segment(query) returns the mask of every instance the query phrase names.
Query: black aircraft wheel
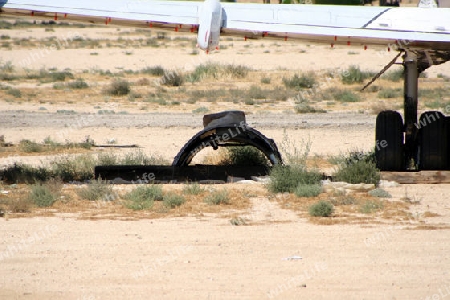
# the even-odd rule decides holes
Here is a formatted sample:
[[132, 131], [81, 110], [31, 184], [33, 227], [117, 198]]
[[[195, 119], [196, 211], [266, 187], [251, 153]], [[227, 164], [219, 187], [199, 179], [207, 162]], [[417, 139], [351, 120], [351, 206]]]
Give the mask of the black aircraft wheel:
[[377, 116], [376, 123], [376, 144], [375, 151], [377, 166], [381, 171], [400, 171], [404, 170], [404, 163], [403, 142], [404, 138], [403, 133], [403, 123], [401, 115], [395, 111], [383, 111]]
[[418, 127], [420, 127], [419, 132], [419, 151], [420, 155], [419, 166], [421, 170], [445, 170], [449, 169], [449, 144], [448, 123], [446, 118], [440, 111], [429, 111], [422, 114], [419, 120]]

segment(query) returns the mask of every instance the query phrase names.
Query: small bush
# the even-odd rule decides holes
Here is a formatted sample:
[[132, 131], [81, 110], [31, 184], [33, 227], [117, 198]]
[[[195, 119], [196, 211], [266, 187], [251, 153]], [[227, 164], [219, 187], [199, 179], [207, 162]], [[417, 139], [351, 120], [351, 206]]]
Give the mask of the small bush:
[[378, 92], [378, 97], [387, 99], [400, 97], [402, 96], [402, 92], [401, 89], [384, 88]]
[[42, 167], [35, 168], [25, 164], [15, 163], [15, 164], [6, 168], [0, 173], [3, 181], [12, 183], [23, 182], [27, 183], [42, 182], [48, 180], [52, 176], [51, 172], [47, 169]]
[[183, 193], [189, 195], [198, 195], [204, 192], [206, 190], [197, 183], [191, 183], [193, 184], [188, 184], [183, 187]]
[[154, 201], [159, 201], [163, 199], [163, 194], [161, 186], [152, 185], [150, 186], [140, 186], [131, 191], [124, 196], [125, 202], [125, 207], [135, 210], [142, 210], [152, 208]]
[[204, 202], [208, 204], [212, 205], [229, 204], [230, 201], [229, 196], [227, 190], [223, 189], [223, 190], [213, 192], [204, 198]]
[[374, 197], [385, 198], [390, 198], [392, 197], [390, 193], [381, 188], [377, 188], [368, 192], [369, 195]]
[[178, 195], [174, 193], [169, 193], [165, 195], [164, 194], [163, 205], [169, 208], [174, 208], [181, 205], [186, 201], [184, 197], [180, 195]]
[[166, 72], [163, 76], [161, 80], [161, 82], [163, 85], [170, 86], [182, 86], [184, 82], [184, 76], [176, 72]]
[[358, 203], [358, 200], [351, 195], [345, 195], [345, 193], [341, 194], [343, 195], [338, 195], [337, 197], [330, 200], [330, 201], [334, 206], [345, 205], [354, 205]]
[[147, 67], [143, 69], [139, 71], [141, 72], [139, 73], [147, 74], [155, 76], [163, 76], [165, 72], [163, 67], [159, 66]]
[[382, 78], [390, 81], [397, 82], [403, 79], [404, 75], [404, 71], [403, 68], [398, 68], [400, 69], [392, 70], [390, 71], [385, 73], [382, 77]]
[[118, 96], [126, 95], [130, 93], [131, 89], [130, 90], [130, 85], [128, 81], [120, 79], [116, 79], [111, 82], [109, 86], [105, 89], [105, 93], [109, 95]]
[[39, 183], [32, 186], [28, 197], [30, 201], [39, 207], [48, 207], [52, 206], [55, 201], [57, 200], [57, 196], [45, 185], [43, 185]]
[[264, 84], [270, 84], [271, 82], [271, 78], [269, 77], [265, 77], [261, 78], [261, 83]]
[[342, 102], [356, 102], [360, 101], [360, 97], [352, 92], [348, 90], [336, 90], [333, 94], [333, 96], [334, 100]]
[[305, 103], [298, 103], [294, 108], [296, 113], [326, 113], [326, 110], [320, 109], [321, 108], [316, 108]]
[[93, 201], [102, 200], [107, 201], [114, 200], [115, 196], [114, 197], [112, 186], [105, 181], [99, 179], [87, 185], [88, 186], [77, 191], [77, 195], [81, 198], [86, 200]]
[[291, 193], [295, 191], [299, 184], [304, 184], [309, 185], [314, 184], [318, 184], [322, 178], [322, 176], [320, 173], [313, 171], [309, 171], [305, 168], [300, 166], [289, 166], [277, 165], [272, 168], [270, 175], [271, 181], [268, 187], [269, 191], [276, 193], [282, 193], [287, 192]]
[[297, 197], [315, 197], [319, 195], [323, 190], [321, 185], [319, 184], [300, 184], [295, 188], [294, 193]]
[[334, 211], [334, 207], [331, 203], [327, 201], [322, 200], [317, 203], [310, 206], [309, 209], [309, 214], [314, 217], [329, 217]]
[[339, 181], [344, 181], [350, 183], [356, 184], [357, 183], [378, 184], [380, 177], [380, 171], [376, 168], [376, 164], [371, 161], [360, 160], [350, 164], [346, 165], [341, 165], [337, 171], [334, 176], [334, 180]]
[[7, 94], [8, 94], [15, 97], [16, 98], [21, 98], [22, 96], [22, 94], [20, 90], [18, 89], [11, 88], [13, 89], [9, 89], [7, 90]]
[[63, 157], [55, 159], [51, 164], [51, 170], [54, 175], [55, 176], [66, 182], [75, 180], [80, 181], [88, 180], [94, 177], [94, 169], [97, 164], [96, 159], [92, 155], [86, 154], [84, 155], [80, 155], [76, 157]]
[[42, 145], [32, 141], [24, 139], [19, 142], [19, 149], [23, 152], [29, 153], [33, 153], [42, 152], [43, 150], [43, 149]]
[[247, 92], [247, 96], [254, 99], [265, 99], [266, 97], [266, 93], [258, 86], [254, 85], [253, 84]]
[[374, 201], [371, 200], [367, 201], [363, 204], [362, 204], [359, 211], [365, 214], [369, 214], [379, 210], [383, 209], [384, 206], [382, 202], [380, 201]]
[[7, 210], [11, 211], [13, 213], [27, 213], [31, 211], [32, 202], [29, 197], [23, 197], [16, 199], [12, 199], [6, 203], [7, 205]]
[[207, 107], [203, 106], [197, 108], [193, 110], [192, 109], [192, 113], [197, 114], [204, 114], [210, 111], [209, 110]]
[[256, 166], [269, 166], [269, 163], [266, 157], [261, 151], [256, 148], [252, 146], [238, 146], [234, 147], [226, 147], [228, 157], [223, 160], [220, 164], [223, 165], [235, 165]]
[[72, 89], [85, 89], [89, 87], [89, 85], [82, 79], [80, 78], [75, 81], [69, 82], [67, 84], [68, 87]]
[[359, 67], [360, 66], [350, 66], [348, 70], [342, 72], [341, 77], [341, 81], [345, 84], [361, 83], [362, 82], [366, 79], [373, 77], [375, 74], [372, 72], [361, 71]]
[[284, 85], [288, 88], [297, 89], [297, 90], [302, 89], [307, 89], [311, 88], [316, 84], [316, 80], [315, 75], [312, 71], [307, 73], [301, 74], [300, 76], [296, 74], [291, 78], [283, 78], [282, 80]]

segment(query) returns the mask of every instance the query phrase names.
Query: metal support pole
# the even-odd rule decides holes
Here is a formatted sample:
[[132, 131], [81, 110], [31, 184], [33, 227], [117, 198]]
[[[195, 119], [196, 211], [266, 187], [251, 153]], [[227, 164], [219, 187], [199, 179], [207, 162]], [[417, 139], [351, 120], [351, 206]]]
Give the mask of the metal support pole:
[[417, 64], [417, 55], [411, 51], [406, 51], [403, 57], [404, 75], [404, 112], [405, 134], [405, 163], [407, 169], [414, 169], [417, 164], [417, 159], [418, 145], [417, 136], [418, 130], [416, 126], [417, 122], [418, 89], [418, 76], [419, 76]]

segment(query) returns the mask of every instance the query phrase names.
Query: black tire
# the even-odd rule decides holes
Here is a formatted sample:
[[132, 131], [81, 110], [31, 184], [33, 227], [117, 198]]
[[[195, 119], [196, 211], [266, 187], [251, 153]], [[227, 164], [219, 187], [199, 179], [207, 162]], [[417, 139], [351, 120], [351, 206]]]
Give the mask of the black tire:
[[401, 115], [395, 111], [383, 111], [377, 116], [376, 123], [376, 143], [375, 152], [377, 167], [382, 171], [401, 171], [405, 170], [404, 155], [403, 144], [404, 146], [403, 123]]
[[419, 120], [420, 127], [419, 132], [419, 166], [421, 170], [449, 170], [449, 132], [447, 119], [440, 111], [427, 111], [422, 114]]

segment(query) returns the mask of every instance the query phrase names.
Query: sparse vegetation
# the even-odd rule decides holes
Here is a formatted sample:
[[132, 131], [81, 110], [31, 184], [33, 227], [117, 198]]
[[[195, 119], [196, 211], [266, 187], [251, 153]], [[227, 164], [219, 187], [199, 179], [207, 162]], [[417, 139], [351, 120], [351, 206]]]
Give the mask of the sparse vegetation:
[[261, 151], [256, 148], [252, 146], [238, 146], [234, 147], [226, 147], [227, 154], [227, 158], [226, 156], [219, 164], [224, 165], [233, 165], [256, 166], [269, 166], [270, 164], [265, 155]]
[[344, 84], [348, 84], [361, 83], [365, 80], [374, 76], [376, 74], [372, 72], [362, 71], [360, 70], [359, 66], [350, 66], [346, 71], [342, 72], [341, 76], [341, 80]]
[[183, 188], [183, 193], [189, 195], [198, 195], [204, 192], [206, 190], [197, 183], [192, 183], [190, 184], [186, 184]]
[[309, 207], [309, 214], [313, 217], [330, 217], [334, 211], [334, 207], [331, 203], [327, 201], [322, 200], [314, 204]]
[[396, 98], [401, 97], [403, 92], [402, 91], [400, 88], [392, 89], [394, 88], [384, 88], [378, 92], [378, 97], [381, 98]]
[[149, 209], [153, 207], [154, 201], [159, 201], [163, 200], [163, 192], [161, 187], [156, 185], [151, 185], [149, 186], [140, 186], [134, 189], [128, 193], [123, 197], [125, 201], [124, 202], [124, 206], [130, 209], [135, 210], [142, 210]]
[[230, 202], [229, 196], [227, 190], [223, 189], [224, 190], [218, 190], [214, 191], [209, 194], [204, 198], [204, 202], [208, 204], [212, 205], [229, 204]]
[[114, 193], [111, 185], [105, 181], [98, 179], [99, 180], [94, 180], [89, 184], [85, 187], [82, 188], [77, 191], [77, 195], [82, 199], [92, 201], [102, 200], [105, 201], [112, 201], [116, 199], [116, 195]]
[[390, 198], [392, 197], [390, 193], [385, 190], [381, 188], [377, 188], [368, 192], [369, 195], [374, 197], [383, 198]]
[[382, 78], [393, 82], [398, 82], [402, 80], [404, 75], [404, 71], [403, 68], [399, 68], [394, 70], [389, 71], [384, 74], [383, 74]]
[[376, 200], [378, 201], [371, 200], [369, 200], [365, 202], [360, 206], [360, 212], [364, 213], [365, 214], [369, 214], [379, 210], [383, 209], [384, 206], [382, 201]]
[[319, 184], [300, 184], [295, 188], [294, 193], [295, 195], [299, 197], [315, 197], [319, 195], [323, 190], [321, 185]]
[[69, 82], [66, 84], [68, 88], [75, 89], [85, 89], [89, 87], [89, 85], [82, 79], [80, 78], [74, 81], [70, 82]]
[[322, 179], [322, 175], [318, 172], [314, 171], [308, 171], [305, 167], [299, 166], [292, 166], [276, 165], [271, 169], [270, 175], [271, 181], [268, 186], [269, 191], [276, 193], [282, 193], [286, 192], [293, 193], [300, 184], [310, 185], [315, 184], [319, 184], [320, 180]]
[[164, 195], [163, 202], [164, 206], [168, 207], [169, 208], [173, 208], [177, 207], [181, 205], [186, 201], [184, 197], [181, 195], [180, 195], [173, 193], [166, 193], [168, 194]]
[[28, 197], [30, 201], [39, 207], [48, 207], [53, 205], [53, 204], [57, 199], [57, 195], [52, 192], [49, 187], [43, 184], [39, 183], [32, 185], [31, 190]]
[[335, 181], [344, 181], [350, 183], [371, 183], [377, 185], [380, 179], [380, 171], [376, 168], [376, 164], [372, 161], [358, 160], [353, 163], [345, 164], [340, 166], [334, 176]]
[[129, 82], [125, 80], [121, 79], [114, 79], [110, 84], [104, 91], [106, 94], [114, 96], [121, 96], [129, 94], [131, 90]]
[[288, 88], [296, 89], [296, 90], [313, 88], [312, 87], [316, 84], [316, 78], [314, 73], [312, 72], [307, 72], [309, 73], [304, 73], [300, 75], [296, 74], [293, 77], [289, 78], [283, 78], [282, 80], [284, 85]]
[[351, 91], [347, 90], [335, 89], [333, 93], [332, 93], [334, 100], [341, 102], [358, 102], [361, 100], [359, 96]]

